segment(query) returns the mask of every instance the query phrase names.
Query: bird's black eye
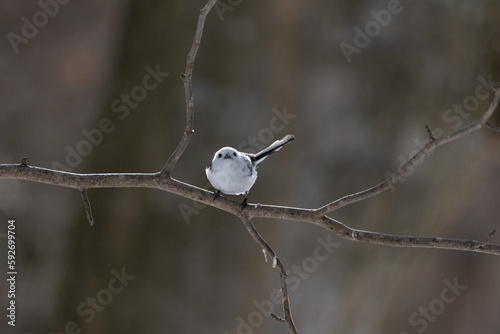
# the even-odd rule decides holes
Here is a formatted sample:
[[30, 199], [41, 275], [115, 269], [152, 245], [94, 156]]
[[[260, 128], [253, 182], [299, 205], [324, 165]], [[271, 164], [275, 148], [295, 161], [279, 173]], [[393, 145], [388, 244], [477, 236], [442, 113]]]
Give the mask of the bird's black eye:
[[233, 156], [237, 157], [235, 156], [237, 156], [236, 152], [233, 152]]
[[220, 152], [218, 155], [218, 158], [221, 158], [222, 156], [222, 154]]

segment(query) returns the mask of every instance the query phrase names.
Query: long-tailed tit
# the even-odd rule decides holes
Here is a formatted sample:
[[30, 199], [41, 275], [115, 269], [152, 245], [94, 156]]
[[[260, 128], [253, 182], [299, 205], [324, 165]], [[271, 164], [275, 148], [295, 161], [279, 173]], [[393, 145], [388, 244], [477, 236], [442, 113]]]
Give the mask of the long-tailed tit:
[[216, 152], [210, 165], [205, 170], [208, 179], [213, 187], [217, 189], [214, 199], [218, 197], [221, 193], [232, 195], [239, 195], [244, 194], [245, 198], [242, 204], [244, 208], [247, 204], [247, 196], [249, 191], [254, 184], [257, 178], [257, 173], [256, 166], [271, 154], [279, 150], [285, 145], [294, 140], [294, 135], [288, 135], [280, 140], [276, 141], [268, 147], [261, 151], [255, 154], [240, 152], [231, 147], [224, 147]]

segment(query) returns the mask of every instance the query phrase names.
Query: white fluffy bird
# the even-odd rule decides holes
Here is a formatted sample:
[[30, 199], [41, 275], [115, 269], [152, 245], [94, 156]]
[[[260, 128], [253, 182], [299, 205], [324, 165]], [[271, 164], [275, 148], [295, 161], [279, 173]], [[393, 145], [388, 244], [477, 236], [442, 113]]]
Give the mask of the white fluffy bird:
[[283, 138], [276, 141], [268, 147], [261, 151], [255, 154], [241, 152], [231, 147], [224, 147], [216, 152], [210, 165], [205, 170], [208, 179], [214, 188], [217, 189], [214, 200], [222, 193], [232, 195], [239, 195], [244, 194], [245, 198], [242, 204], [244, 208], [247, 204], [247, 196], [249, 191], [254, 184], [257, 178], [257, 173], [256, 166], [271, 154], [279, 150], [284, 146], [294, 140], [294, 135], [288, 135]]

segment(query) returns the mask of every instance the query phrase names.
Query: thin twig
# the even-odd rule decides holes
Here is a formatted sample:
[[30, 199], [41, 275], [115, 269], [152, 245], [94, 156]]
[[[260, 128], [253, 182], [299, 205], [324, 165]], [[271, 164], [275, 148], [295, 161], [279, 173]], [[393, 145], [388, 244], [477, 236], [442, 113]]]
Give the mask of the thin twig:
[[87, 218], [90, 225], [93, 226], [94, 222], [92, 212], [90, 201], [88, 197], [87, 189], [80, 189], [81, 196], [83, 201], [86, 212]]
[[476, 248], [483, 247], [487, 245], [490, 241], [490, 238], [494, 236], [496, 232], [495, 228], [488, 236], [485, 242], [477, 246]]
[[432, 131], [428, 125], [425, 125], [425, 128], [428, 134], [430, 141], [435, 141], [435, 138], [432, 132]]
[[485, 126], [493, 129], [492, 125], [488, 126], [488, 121], [498, 104], [500, 99], [500, 89], [492, 87], [495, 91], [494, 97], [488, 109], [479, 120], [467, 126], [457, 130], [447, 135], [444, 135], [438, 138], [434, 137], [430, 129], [426, 127], [428, 133], [430, 138], [429, 142], [420, 150], [411, 157], [398, 171], [383, 182], [373, 187], [357, 193], [348, 195], [334, 201], [318, 209], [316, 213], [319, 217], [327, 214], [344, 206], [360, 201], [378, 194], [393, 187], [406, 172], [414, 168], [419, 161], [426, 157], [437, 147], [464, 136]]
[[162, 176], [170, 176], [173, 169], [189, 143], [191, 136], [194, 132], [194, 104], [192, 82], [192, 74], [193, 72], [195, 59], [200, 45], [204, 27], [205, 20], [208, 14], [217, 1], [218, 0], [210, 0], [200, 12], [194, 39], [192, 46], [187, 58], [186, 71], [180, 76], [184, 83], [186, 104], [186, 123], [184, 132], [180, 142], [161, 171]]
[[257, 243], [272, 257], [280, 271], [280, 279], [281, 287], [282, 299], [284, 314], [284, 318], [281, 318], [273, 314], [271, 316], [281, 322], [285, 322], [288, 324], [290, 331], [294, 334], [298, 334], [297, 330], [293, 321], [287, 285], [286, 280], [287, 277], [286, 270], [279, 258], [273, 250], [269, 245], [260, 235], [248, 217], [240, 217], [244, 225], [247, 229], [250, 234]]
[[487, 122], [486, 127], [492, 130], [500, 133], [500, 127], [497, 126], [490, 123], [488, 123]]
[[285, 322], [285, 319], [280, 317], [273, 313], [269, 314], [276, 320], [280, 322]]

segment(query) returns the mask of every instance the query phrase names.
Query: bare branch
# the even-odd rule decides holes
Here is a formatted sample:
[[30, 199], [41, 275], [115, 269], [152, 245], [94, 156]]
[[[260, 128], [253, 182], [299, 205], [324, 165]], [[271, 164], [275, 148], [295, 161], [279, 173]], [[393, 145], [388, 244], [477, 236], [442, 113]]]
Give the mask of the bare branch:
[[435, 141], [435, 138], [432, 132], [432, 131], [428, 125], [426, 125], [425, 128], [428, 134], [430, 141]]
[[[407, 171], [413, 169], [418, 162], [427, 156], [437, 147], [464, 136], [487, 125], [489, 119], [499, 103], [500, 97], [500, 88], [491, 87], [495, 90], [494, 97], [487, 111], [482, 115], [481, 119], [467, 126], [457, 130], [447, 135], [435, 138], [430, 128], [426, 126], [426, 129], [430, 138], [429, 142], [406, 162], [398, 171], [383, 182], [373, 187], [363, 191], [345, 196], [330, 203], [322, 207], [317, 210], [317, 215], [322, 216], [327, 214], [342, 207], [365, 199], [376, 195], [388, 189], [392, 188]], [[489, 128], [494, 127], [490, 124]]]
[[204, 27], [205, 19], [217, 0], [210, 0], [200, 12], [200, 13], [193, 43], [187, 58], [186, 71], [181, 76], [184, 83], [186, 103], [186, 123], [184, 132], [180, 142], [161, 171], [162, 176], [169, 176], [171, 173], [177, 162], [187, 147], [189, 143], [191, 135], [194, 133], [194, 105], [192, 83], [192, 75], [194, 67], [195, 58], [199, 48]]
[[[18, 179], [43, 183], [78, 189], [134, 187], [141, 188], [150, 188], [162, 190], [212, 206], [233, 214], [241, 218], [242, 210], [239, 202], [221, 196], [217, 201], [213, 201], [213, 193], [198, 187], [170, 178], [165, 181], [160, 173], [137, 173], [77, 174], [30, 166], [23, 167], [16, 164], [10, 165], [0, 165], [0, 179]], [[340, 237], [355, 241], [398, 247], [408, 247], [446, 249], [469, 251], [500, 255], [500, 245], [487, 243], [483, 241], [432, 237], [404, 236], [357, 230], [349, 227], [338, 221], [326, 216], [318, 216], [318, 209], [307, 209], [303, 208], [248, 204], [244, 211], [245, 216], [249, 219], [256, 218], [269, 218], [284, 219], [308, 222], [330, 230]]]
[[80, 191], [85, 208], [88, 221], [91, 226], [93, 226], [94, 222], [92, 212], [90, 201], [88, 197], [87, 189], [81, 189]]
[[246, 217], [240, 217], [244, 225], [247, 229], [250, 234], [258, 244], [262, 247], [264, 251], [268, 253], [273, 259], [280, 271], [280, 280], [282, 299], [284, 314], [284, 318], [279, 317], [272, 313], [271, 316], [281, 322], [286, 322], [288, 325], [291, 333], [298, 334], [297, 330], [293, 321], [286, 280], [287, 277], [286, 270], [279, 258], [273, 250], [264, 239], [263, 239], [255, 228], [250, 219]]
[[496, 232], [495, 228], [488, 236], [486, 241], [478, 246], [479, 247], [485, 246], [486, 245], [490, 242], [490, 238], [494, 236]]
[[293, 321], [286, 280], [287, 276], [285, 267], [270, 246], [260, 235], [252, 223], [252, 219], [261, 217], [297, 220], [315, 224], [331, 231], [341, 238], [361, 242], [397, 247], [429, 248], [459, 250], [500, 255], [500, 245], [489, 243], [494, 231], [483, 241], [434, 237], [408, 236], [379, 233], [354, 229], [326, 215], [346, 205], [366, 199], [393, 187], [407, 171], [413, 168], [421, 160], [427, 156], [437, 147], [484, 127], [500, 133], [500, 128], [488, 122], [500, 99], [500, 89], [496, 88], [493, 100], [481, 119], [465, 127], [440, 137], [436, 138], [429, 127], [425, 127], [430, 141], [406, 162], [398, 171], [383, 182], [369, 189], [353, 194], [345, 196], [317, 209], [311, 209], [248, 204], [243, 211], [238, 202], [222, 197], [213, 202], [213, 193], [189, 184], [171, 178], [171, 172], [189, 144], [190, 138], [194, 131], [194, 105], [192, 81], [195, 59], [200, 45], [206, 17], [218, 0], [210, 0], [200, 12], [193, 42], [187, 58], [185, 73], [181, 75], [184, 84], [186, 109], [186, 124], [181, 140], [161, 171], [157, 173], [126, 173], [78, 174], [31, 166], [27, 165], [27, 159], [23, 158], [21, 164], [10, 164], [0, 165], [0, 179], [17, 179], [49, 184], [76, 189], [80, 191], [90, 226], [94, 222], [87, 190], [94, 188], [109, 188], [130, 187], [159, 189], [212, 206], [231, 213], [240, 218], [250, 234], [266, 253], [273, 258], [273, 263], [280, 269], [280, 281], [284, 314], [284, 318], [271, 314], [278, 321], [287, 323], [292, 334], [298, 333]]
[[139, 187], [156, 188], [159, 181], [156, 173], [116, 173], [94, 174], [83, 174], [73, 173], [56, 170], [24, 165], [8, 164], [0, 165], [0, 178], [7, 179], [17, 179], [49, 184], [75, 189], [106, 188]]
[[278, 316], [273, 313], [269, 314], [275, 319], [280, 322], [285, 322], [285, 319]]
[[494, 125], [490, 123], [487, 123], [486, 126], [488, 128], [495, 131], [500, 133], [500, 127]]
[[351, 228], [332, 218], [325, 216], [319, 221], [315, 219], [313, 223], [333, 231], [336, 235], [345, 239], [362, 242], [397, 247], [420, 248], [433, 248], [453, 250], [471, 251], [491, 254], [500, 255], [500, 244], [491, 244], [483, 241], [460, 239], [436, 237], [408, 236], [378, 233], [359, 230]]

